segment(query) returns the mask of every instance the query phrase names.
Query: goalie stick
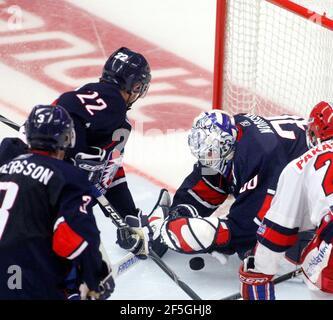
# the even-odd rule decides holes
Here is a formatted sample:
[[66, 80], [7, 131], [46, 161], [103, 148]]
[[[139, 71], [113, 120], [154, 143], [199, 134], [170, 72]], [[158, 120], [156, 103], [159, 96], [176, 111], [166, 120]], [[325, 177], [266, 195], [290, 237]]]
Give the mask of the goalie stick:
[[[302, 269], [300, 268], [285, 274], [273, 280], [274, 285], [281, 283], [290, 279], [296, 277], [302, 273]], [[225, 297], [219, 300], [237, 300], [241, 298], [242, 298], [241, 293], [236, 293], [229, 296]]]
[[[118, 229], [125, 228], [130, 228], [130, 227], [113, 207], [106, 198], [101, 192], [99, 185], [95, 185], [94, 191], [96, 199], [99, 203], [101, 208], [112, 221]], [[179, 279], [179, 278], [161, 258], [150, 248], [149, 256], [178, 286], [190, 297], [194, 300], [202, 300], [188, 285]], [[1, 115], [0, 116], [0, 122], [4, 123], [15, 130], [19, 131], [20, 126], [16, 124], [16, 123]], [[104, 279], [104, 282], [112, 273]], [[131, 252], [130, 254], [134, 256]]]

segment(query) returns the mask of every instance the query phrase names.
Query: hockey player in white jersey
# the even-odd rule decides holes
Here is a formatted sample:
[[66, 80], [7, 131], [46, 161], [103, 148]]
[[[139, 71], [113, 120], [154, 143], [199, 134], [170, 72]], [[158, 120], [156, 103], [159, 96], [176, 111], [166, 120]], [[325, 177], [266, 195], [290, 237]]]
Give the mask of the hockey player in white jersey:
[[271, 206], [257, 232], [258, 242], [253, 255], [246, 258], [239, 271], [242, 297], [247, 300], [275, 299], [274, 286], [272, 279], [277, 272], [285, 251], [295, 243], [299, 232], [316, 228], [314, 238], [302, 252], [302, 269], [305, 281], [311, 293], [312, 299], [333, 299], [333, 254], [332, 250], [333, 238], [333, 104], [322, 101], [316, 105], [310, 113], [307, 135], [309, 150], [300, 157], [287, 165], [280, 176], [276, 193]]

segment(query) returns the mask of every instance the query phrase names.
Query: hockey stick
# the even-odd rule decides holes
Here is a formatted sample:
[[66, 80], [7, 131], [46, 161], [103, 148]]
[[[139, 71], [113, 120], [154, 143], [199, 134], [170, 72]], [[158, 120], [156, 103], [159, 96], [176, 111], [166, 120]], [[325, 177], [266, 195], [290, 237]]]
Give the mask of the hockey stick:
[[[119, 276], [124, 273], [137, 263], [140, 259], [135, 256], [131, 253], [127, 253], [125, 256], [115, 263], [111, 263], [109, 259], [106, 259], [111, 269], [110, 273], [100, 282], [99, 287], [99, 293], [96, 292], [92, 295], [88, 295], [89, 290], [86, 286], [80, 289], [80, 293], [82, 294], [82, 291], [86, 291], [86, 298], [84, 299], [93, 300], [107, 300], [111, 296], [113, 292], [112, 287], [114, 288], [114, 280]], [[102, 252], [103, 256], [106, 252]], [[103, 246], [101, 250], [104, 250]]]
[[154, 262], [183, 290], [189, 296], [194, 300], [202, 300], [188, 285], [181, 280], [179, 278], [168, 266], [153, 250], [150, 250], [149, 255]]
[[20, 126], [15, 123], [2, 115], [0, 115], [0, 122], [2, 122], [13, 129], [17, 131], [19, 131]]
[[[186, 294], [194, 300], [202, 300], [188, 285], [179, 279], [179, 278], [161, 258], [151, 249], [148, 254], [151, 259], [174, 281]], [[130, 228], [130, 227], [115, 210], [103, 194], [95, 194], [96, 199], [101, 205], [102, 211], [104, 207], [104, 209], [113, 222], [117, 228]]]
[[[285, 274], [273, 280], [274, 285], [275, 285], [293, 278], [296, 277], [302, 273], [302, 269], [300, 268]], [[237, 300], [241, 298], [242, 298], [241, 293], [238, 293], [225, 297], [219, 300]]]
[[124, 273], [128, 270], [133, 266], [135, 265], [140, 261], [141, 261], [138, 257], [133, 254], [129, 252], [125, 256], [115, 263], [113, 264], [111, 263], [112, 274], [114, 279], [118, 277]]
[[[124, 229], [126, 228], [130, 229], [130, 227], [113, 207], [109, 202], [106, 197], [102, 194], [99, 185], [96, 185], [93, 191], [94, 195], [96, 199], [100, 204], [101, 209], [105, 212], [108, 217], [110, 217], [115, 226], [120, 229]], [[178, 277], [158, 255], [151, 249], [148, 255], [155, 263], [190, 297], [194, 300], [202, 300], [189, 286], [178, 278]], [[20, 127], [12, 121], [1, 115], [0, 116], [0, 121], [4, 123], [14, 129], [18, 131]]]

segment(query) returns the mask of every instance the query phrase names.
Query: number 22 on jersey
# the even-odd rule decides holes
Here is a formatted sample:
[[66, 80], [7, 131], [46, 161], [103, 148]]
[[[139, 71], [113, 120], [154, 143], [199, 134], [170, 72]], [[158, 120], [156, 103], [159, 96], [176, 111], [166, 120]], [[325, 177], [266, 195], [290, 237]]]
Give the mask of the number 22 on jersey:
[[[100, 111], [108, 107], [107, 106], [106, 102], [101, 98], [98, 98], [99, 93], [94, 91], [90, 94], [77, 94], [77, 96], [85, 107], [89, 113], [90, 115], [94, 116], [94, 112], [92, 111]], [[87, 103], [86, 100], [94, 100]]]

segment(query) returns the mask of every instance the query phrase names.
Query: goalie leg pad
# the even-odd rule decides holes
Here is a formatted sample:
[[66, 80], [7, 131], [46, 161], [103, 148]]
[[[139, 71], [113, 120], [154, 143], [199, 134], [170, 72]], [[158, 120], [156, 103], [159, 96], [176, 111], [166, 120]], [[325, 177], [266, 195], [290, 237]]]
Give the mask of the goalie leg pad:
[[229, 242], [230, 234], [225, 222], [215, 217], [204, 218], [198, 217], [196, 218], [183, 217], [170, 220], [167, 219], [162, 226], [161, 231], [162, 240], [169, 248], [178, 252], [191, 254], [194, 253], [203, 253], [208, 252], [212, 245], [225, 245]]

